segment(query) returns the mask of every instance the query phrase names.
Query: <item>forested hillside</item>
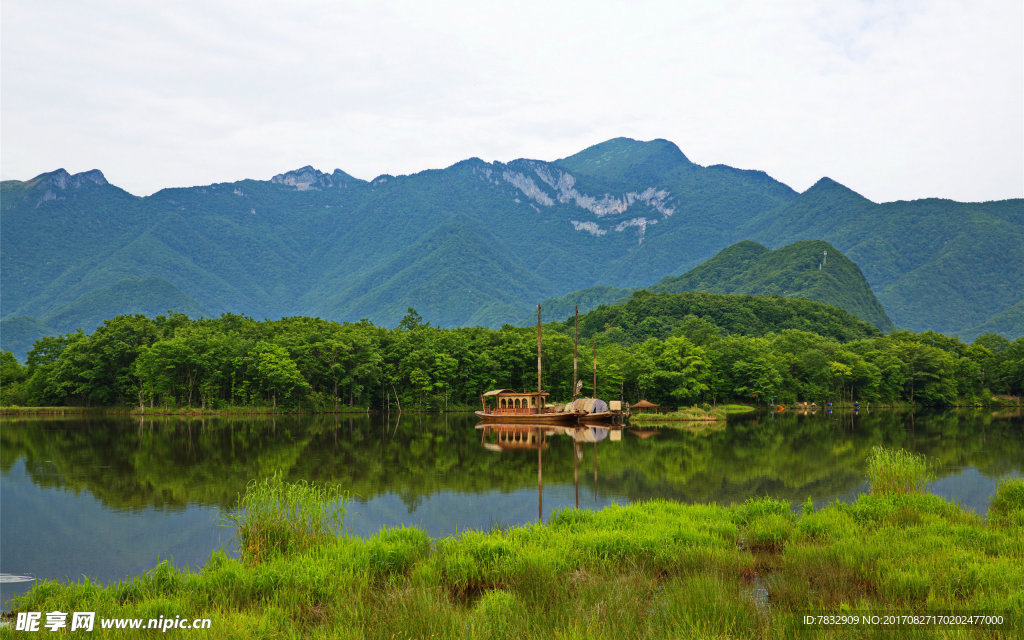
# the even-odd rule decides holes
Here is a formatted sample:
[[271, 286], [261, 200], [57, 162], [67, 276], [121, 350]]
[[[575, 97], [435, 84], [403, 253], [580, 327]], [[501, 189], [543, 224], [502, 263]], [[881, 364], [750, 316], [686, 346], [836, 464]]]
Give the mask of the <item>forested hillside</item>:
[[[215, 319], [192, 320], [181, 314], [151, 318], [140, 315], [114, 317], [90, 334], [78, 332], [40, 339], [22, 366], [9, 351], [2, 352], [1, 391], [3, 404], [119, 406], [153, 409], [184, 407], [272, 407], [335, 410], [344, 407], [439, 409], [477, 405], [480, 392], [495, 388], [536, 388], [536, 328], [435, 328], [410, 309], [394, 330], [364, 322], [343, 324], [304, 316], [259, 322], [245, 316], [225, 315]], [[940, 334], [897, 331], [888, 335], [838, 309], [808, 300], [701, 293], [677, 294], [638, 292], [626, 304], [602, 307], [579, 318], [583, 352], [596, 339], [598, 354], [598, 395], [605, 398], [648, 399], [670, 406], [740, 400], [752, 403], [806, 401], [908, 402], [930, 406], [991, 401], [992, 393], [1024, 393], [1024, 337], [1013, 342], [989, 333], [969, 344]], [[573, 362], [572, 323], [544, 324], [543, 386], [557, 401], [571, 398]], [[592, 380], [591, 357], [580, 361], [580, 378]]]
[[772, 251], [754, 242], [745, 241], [724, 250], [710, 260], [681, 276], [665, 278], [650, 287], [650, 291], [663, 292], [702, 291], [739, 294], [776, 295], [813, 300], [839, 307], [885, 331], [891, 331], [894, 327], [856, 264], [826, 242], [816, 241], [800, 241]]
[[826, 178], [801, 195], [761, 172], [694, 164], [671, 141], [616, 138], [558, 161], [516, 160], [505, 163], [468, 159], [445, 169], [360, 181], [339, 170], [327, 174], [308, 167], [260, 180], [168, 189], [140, 199], [108, 183], [99, 170], [72, 175], [60, 169], [26, 181], [4, 181], [0, 193], [3, 346], [23, 352], [32, 345], [23, 341], [31, 327], [92, 331], [98, 319], [124, 313], [181, 310], [193, 314], [243, 313], [263, 319], [302, 314], [342, 321], [366, 318], [392, 327], [412, 305], [430, 322], [445, 326], [517, 322], [538, 301], [591, 287], [637, 288], [689, 271], [729, 246], [750, 238], [772, 249], [801, 239], [825, 240], [857, 264], [896, 326], [954, 332], [985, 326], [1015, 328], [1014, 322], [990, 320], [1024, 300], [1024, 200], [964, 204], [937, 199], [877, 204]]
[[[696, 291], [758, 295], [775, 295], [812, 300], [840, 308], [884, 331], [891, 331], [894, 327], [856, 265], [828, 243], [817, 241], [800, 241], [773, 251], [755, 242], [745, 241], [728, 247], [706, 262], [680, 276], [669, 276], [644, 289], [654, 292], [675, 292]], [[633, 290], [610, 287], [594, 287], [547, 300], [541, 304], [559, 318], [574, 312], [577, 305], [582, 313], [604, 305], [628, 300]]]

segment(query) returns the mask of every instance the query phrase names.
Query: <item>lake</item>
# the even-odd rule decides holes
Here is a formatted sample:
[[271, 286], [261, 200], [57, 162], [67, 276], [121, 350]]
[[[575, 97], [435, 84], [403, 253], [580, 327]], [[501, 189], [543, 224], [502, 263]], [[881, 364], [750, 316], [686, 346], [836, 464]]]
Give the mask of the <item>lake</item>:
[[[370, 536], [382, 527], [417, 526], [433, 536], [547, 520], [555, 510], [577, 507], [587, 509], [657, 498], [692, 503], [730, 503], [768, 494], [798, 506], [809, 498], [819, 505], [837, 500], [849, 501], [867, 490], [864, 461], [873, 446], [901, 447], [927, 455], [937, 468], [930, 490], [982, 515], [998, 480], [1024, 473], [1024, 434], [1020, 413], [979, 410], [924, 413], [864, 409], [858, 413], [802, 415], [794, 412], [734, 416], [726, 423], [669, 429], [628, 428], [620, 432], [595, 429], [544, 436], [541, 452], [542, 488], [538, 488], [538, 449], [530, 443], [512, 446], [496, 432], [477, 429], [473, 415], [312, 416], [169, 418], [109, 416], [4, 417], [0, 437], [0, 572], [19, 576], [107, 582], [145, 573], [161, 561], [200, 568], [215, 548], [233, 549], [233, 531], [219, 525], [249, 481], [279, 472], [287, 479], [342, 483], [350, 495], [344, 527], [350, 535]], [[31, 588], [31, 582], [0, 583], [2, 602]]]

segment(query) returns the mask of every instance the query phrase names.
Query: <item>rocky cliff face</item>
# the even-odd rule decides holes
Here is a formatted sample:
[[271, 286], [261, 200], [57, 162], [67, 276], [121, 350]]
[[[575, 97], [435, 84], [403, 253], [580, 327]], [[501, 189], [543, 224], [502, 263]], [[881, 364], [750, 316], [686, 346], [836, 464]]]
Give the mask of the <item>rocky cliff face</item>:
[[68, 192], [87, 186], [105, 186], [109, 184], [100, 170], [95, 169], [75, 174], [71, 174], [61, 167], [54, 171], [42, 174], [22, 184], [25, 188], [24, 198], [32, 203], [32, 207], [37, 207], [46, 202], [65, 199]]
[[294, 187], [297, 191], [321, 190], [339, 187], [343, 187], [358, 181], [337, 168], [332, 174], [326, 174], [308, 165], [305, 167], [273, 176], [271, 180], [272, 183]]

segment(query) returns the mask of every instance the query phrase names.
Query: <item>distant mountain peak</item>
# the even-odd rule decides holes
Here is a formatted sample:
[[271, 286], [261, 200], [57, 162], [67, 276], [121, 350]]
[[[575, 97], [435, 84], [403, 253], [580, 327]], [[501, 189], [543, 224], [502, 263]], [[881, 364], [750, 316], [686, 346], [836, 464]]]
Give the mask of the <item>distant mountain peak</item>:
[[331, 176], [316, 169], [309, 165], [304, 166], [304, 167], [273, 176], [271, 180], [272, 183], [285, 185], [295, 187], [298, 191], [315, 190], [332, 186]]
[[692, 164], [676, 144], [668, 140], [659, 138], [648, 141], [641, 141], [625, 137], [617, 137], [587, 148], [558, 162], [578, 163], [583, 162], [599, 165], [611, 164], [635, 164], [656, 161], [671, 164]]
[[828, 177], [822, 177], [801, 195], [831, 195], [854, 196], [859, 199], [870, 202], [867, 198], [836, 181]]
[[24, 195], [23, 200], [32, 203], [33, 207], [37, 208], [47, 201], [64, 200], [72, 192], [80, 188], [94, 185], [99, 186], [108, 186], [109, 184], [102, 172], [96, 169], [73, 174], [62, 168], [53, 171], [40, 174], [28, 182], [12, 181], [5, 181], [4, 185], [8, 188], [21, 191]]
[[276, 175], [271, 178], [271, 183], [294, 187], [298, 191], [318, 190], [342, 186], [354, 182], [360, 181], [340, 169], [335, 169], [332, 174], [326, 174], [309, 165], [297, 169]]
[[78, 188], [84, 185], [90, 184], [105, 185], [109, 184], [102, 172], [97, 169], [87, 171], [75, 174], [71, 174], [62, 167], [54, 171], [41, 174], [31, 181], [37, 186], [41, 186], [65, 190], [71, 188]]

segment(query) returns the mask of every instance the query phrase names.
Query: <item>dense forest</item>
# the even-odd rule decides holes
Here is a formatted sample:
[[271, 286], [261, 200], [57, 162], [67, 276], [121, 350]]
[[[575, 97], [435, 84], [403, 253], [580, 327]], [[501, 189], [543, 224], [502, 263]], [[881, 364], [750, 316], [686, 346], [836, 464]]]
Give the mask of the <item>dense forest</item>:
[[[262, 321], [231, 314], [197, 321], [177, 312], [162, 316], [122, 315], [107, 321], [90, 335], [82, 331], [38, 339], [23, 365], [9, 352], [2, 353], [2, 402], [6, 405], [61, 405], [218, 408], [248, 406], [334, 410], [347, 406], [435, 410], [476, 405], [480, 392], [495, 388], [532, 388], [537, 384], [535, 328], [439, 328], [430, 326], [411, 308], [396, 329], [380, 328], [368, 322], [340, 323], [305, 316]], [[986, 402], [995, 394], [1024, 394], [1024, 337], [1012, 342], [995, 334], [982, 335], [970, 344], [935, 332], [886, 334], [838, 309], [806, 300], [701, 293], [655, 294], [640, 292], [625, 304], [601, 308], [580, 317], [580, 376], [589, 395], [593, 373], [591, 348], [598, 348], [598, 396], [635, 401], [641, 397], [671, 406], [739, 400], [756, 403], [806, 401], [908, 402], [928, 406]], [[570, 398], [573, 363], [572, 320], [543, 326], [543, 385], [555, 400]]]

